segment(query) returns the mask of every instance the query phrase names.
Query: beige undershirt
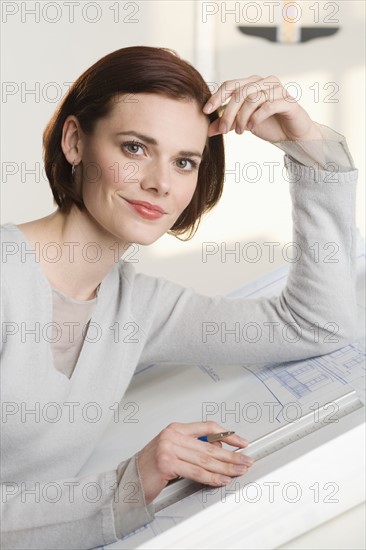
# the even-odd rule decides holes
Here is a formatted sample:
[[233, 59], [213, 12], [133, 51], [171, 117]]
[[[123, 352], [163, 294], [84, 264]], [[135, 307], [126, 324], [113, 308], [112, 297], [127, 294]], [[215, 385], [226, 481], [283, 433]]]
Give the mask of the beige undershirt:
[[57, 289], [52, 288], [53, 300], [53, 322], [52, 341], [51, 345], [55, 368], [69, 378], [71, 377], [77, 362], [85, 337], [86, 332], [93, 312], [97, 302], [97, 297], [88, 301], [74, 299]]

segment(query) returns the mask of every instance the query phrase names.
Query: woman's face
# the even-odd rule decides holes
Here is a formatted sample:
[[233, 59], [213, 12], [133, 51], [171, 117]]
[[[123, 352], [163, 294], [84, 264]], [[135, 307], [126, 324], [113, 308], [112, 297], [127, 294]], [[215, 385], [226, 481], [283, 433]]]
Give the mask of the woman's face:
[[106, 231], [124, 243], [150, 244], [172, 227], [179, 216], [190, 202], [196, 187], [199, 166], [206, 142], [209, 122], [195, 101], [178, 100], [155, 94], [119, 95], [110, 114], [97, 122], [92, 135], [82, 134], [83, 198], [86, 209], [102, 230]]

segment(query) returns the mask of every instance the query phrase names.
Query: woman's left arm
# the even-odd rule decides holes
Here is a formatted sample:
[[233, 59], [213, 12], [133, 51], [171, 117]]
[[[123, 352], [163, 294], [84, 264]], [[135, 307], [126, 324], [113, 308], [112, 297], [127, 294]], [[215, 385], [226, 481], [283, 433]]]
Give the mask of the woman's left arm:
[[356, 243], [355, 208], [357, 173], [341, 139], [335, 147], [344, 150], [343, 169], [327, 169], [327, 163], [338, 161], [327, 157], [328, 139], [323, 140], [323, 131], [296, 102], [283, 98], [284, 90], [279, 82], [274, 88], [271, 102], [264, 93], [256, 94], [257, 102], [253, 101], [248, 84], [256, 82], [257, 88], [265, 84], [257, 77], [242, 80], [238, 89], [236, 80], [226, 83], [210, 99], [204, 110], [210, 112], [216, 109], [231, 96], [220, 119], [213, 122], [209, 128], [209, 136], [234, 129], [239, 133], [248, 130], [260, 138], [279, 144], [284, 148], [296, 143], [298, 148], [307, 143], [317, 144], [317, 149], [325, 156], [317, 170], [312, 167], [312, 159], [305, 166], [286, 154], [285, 159], [292, 202], [293, 233], [292, 242], [295, 258], [291, 263], [286, 285], [278, 297], [252, 299], [203, 296], [162, 279], [151, 279], [139, 274], [135, 280], [135, 290], [141, 304], [148, 304], [150, 315], [146, 317], [146, 305], [144, 311], [136, 312], [146, 336], [146, 341], [140, 362], [164, 362], [224, 364], [279, 362], [299, 359], [328, 353], [345, 345], [357, 337], [357, 310], [355, 286], [355, 256]]

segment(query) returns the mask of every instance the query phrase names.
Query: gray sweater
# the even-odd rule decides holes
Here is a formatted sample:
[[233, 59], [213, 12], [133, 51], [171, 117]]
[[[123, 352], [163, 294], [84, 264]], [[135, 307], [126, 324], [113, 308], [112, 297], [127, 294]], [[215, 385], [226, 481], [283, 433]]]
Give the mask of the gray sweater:
[[[54, 367], [52, 352], [52, 290], [34, 254], [26, 254], [30, 247], [16, 225], [6, 224], [2, 229], [2, 446], [2, 474], [3, 548], [90, 548], [109, 543], [152, 519], [152, 506], [145, 507], [141, 486], [137, 484], [134, 499], [127, 499], [131, 492], [128, 483], [118, 485], [118, 477], [125, 479], [123, 468], [79, 478], [78, 474], [113, 417], [116, 403], [120, 401], [136, 368], [153, 362], [223, 364], [281, 362], [327, 353], [348, 343], [353, 337], [356, 320], [355, 282], [355, 225], [354, 218], [357, 170], [335, 173], [314, 170], [285, 157], [293, 206], [293, 241], [301, 252], [299, 259], [292, 264], [286, 285], [280, 296], [269, 299], [236, 299], [221, 297], [207, 297], [168, 281], [135, 273], [132, 265], [121, 261], [114, 266], [102, 282], [88, 332], [71, 378], [67, 378]], [[125, 462], [125, 470], [129, 468], [131, 478], [138, 478], [135, 459]], [[240, 328], [239, 338], [225, 334], [225, 329], [232, 329], [236, 322]], [[255, 325], [258, 337], [245, 337], [247, 328]], [[118, 522], [114, 522], [117, 499], [120, 511], [125, 510]], [[336, 252], [329, 261], [329, 243], [334, 243]], [[318, 243], [320, 257], [314, 257], [314, 243]]]

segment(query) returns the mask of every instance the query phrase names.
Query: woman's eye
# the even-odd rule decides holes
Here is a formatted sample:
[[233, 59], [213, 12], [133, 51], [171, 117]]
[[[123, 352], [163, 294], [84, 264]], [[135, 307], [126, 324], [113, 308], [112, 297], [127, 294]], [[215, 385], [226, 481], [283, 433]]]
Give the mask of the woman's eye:
[[138, 155], [143, 153], [143, 145], [139, 143], [135, 142], [127, 142], [123, 144], [123, 146], [127, 151], [129, 153], [134, 155]]
[[180, 169], [188, 171], [189, 170], [191, 170], [197, 167], [197, 163], [194, 161], [190, 159], [183, 158], [177, 160], [177, 165]]

